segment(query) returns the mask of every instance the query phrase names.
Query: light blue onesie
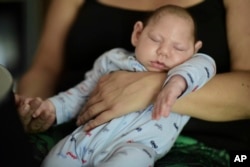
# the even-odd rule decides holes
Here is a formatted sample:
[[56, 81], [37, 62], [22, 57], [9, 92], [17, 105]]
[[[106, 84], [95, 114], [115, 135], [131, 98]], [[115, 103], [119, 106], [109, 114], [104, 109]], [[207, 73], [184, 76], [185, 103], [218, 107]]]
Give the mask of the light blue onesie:
[[[189, 116], [179, 114], [171, 112], [168, 117], [157, 120], [152, 120], [152, 111], [153, 105], [149, 105], [146, 109], [128, 114], [124, 116], [114, 119], [86, 133], [83, 130], [84, 125], [79, 127], [54, 146], [43, 162], [42, 167], [132, 167], [150, 167], [154, 166], [154, 162], [165, 155], [173, 145], [182, 129], [189, 119]], [[89, 94], [91, 93], [100, 77], [110, 72], [120, 70], [134, 71], [138, 72], [147, 70], [135, 58], [134, 54], [120, 48], [116, 48], [102, 54], [96, 61], [92, 70], [86, 73], [85, 80], [74, 87], [51, 98], [50, 99], [56, 107], [57, 125], [66, 122], [76, 117], [80, 110], [88, 99]], [[216, 74], [216, 68], [214, 60], [205, 54], [197, 53], [190, 59], [182, 64], [177, 66], [169, 71], [166, 83], [170, 77], [177, 74], [184, 77], [188, 85], [186, 90], [181, 96], [196, 90], [202, 86]]]

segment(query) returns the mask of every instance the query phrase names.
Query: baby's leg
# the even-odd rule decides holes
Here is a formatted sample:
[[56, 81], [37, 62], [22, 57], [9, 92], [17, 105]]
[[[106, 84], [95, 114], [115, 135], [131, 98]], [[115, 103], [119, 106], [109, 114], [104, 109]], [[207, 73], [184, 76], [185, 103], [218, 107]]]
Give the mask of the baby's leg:
[[85, 167], [91, 166], [90, 163], [92, 162], [91, 159], [91, 155], [92, 155], [90, 151], [86, 146], [88, 146], [90, 141], [93, 139], [85, 136], [88, 134], [83, 131], [83, 126], [80, 126], [72, 133], [61, 140], [51, 149], [49, 153], [45, 158], [41, 166], [42, 167], [82, 167], [87, 166]]
[[54, 146], [49, 153], [45, 158], [41, 166], [42, 167], [64, 167], [81, 167], [82, 165], [81, 160], [80, 162], [79, 158], [75, 152], [75, 145], [74, 143], [69, 141], [70, 136], [67, 136]]
[[[98, 167], [152, 167], [154, 166], [155, 158], [155, 153], [153, 150], [153, 149], [147, 147], [139, 143], [126, 143], [119, 145], [120, 146], [114, 148], [109, 154], [109, 156], [102, 161], [95, 165], [93, 166]], [[96, 159], [97, 161], [98, 159], [98, 155]]]

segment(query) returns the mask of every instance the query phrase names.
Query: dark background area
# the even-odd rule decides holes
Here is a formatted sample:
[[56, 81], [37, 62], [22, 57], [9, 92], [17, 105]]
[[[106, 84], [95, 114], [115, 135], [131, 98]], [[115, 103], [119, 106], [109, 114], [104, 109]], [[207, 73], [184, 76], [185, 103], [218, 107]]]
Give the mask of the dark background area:
[[0, 63], [9, 69], [16, 80], [24, 72], [31, 63], [34, 54], [36, 49], [42, 27], [47, 8], [50, 0], [0, 0]]

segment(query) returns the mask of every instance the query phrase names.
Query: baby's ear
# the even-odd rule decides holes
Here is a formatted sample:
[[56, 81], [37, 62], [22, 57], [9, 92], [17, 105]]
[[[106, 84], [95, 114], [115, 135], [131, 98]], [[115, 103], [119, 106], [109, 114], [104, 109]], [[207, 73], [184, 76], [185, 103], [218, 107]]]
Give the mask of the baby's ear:
[[133, 31], [131, 37], [131, 42], [134, 47], [136, 47], [137, 44], [142, 31], [143, 31], [143, 23], [141, 21], [137, 21], [134, 25]]
[[195, 44], [195, 53], [197, 53], [202, 46], [202, 41], [198, 40]]
[[202, 41], [198, 40], [196, 43], [195, 41], [194, 50], [196, 54], [200, 49], [202, 46]]

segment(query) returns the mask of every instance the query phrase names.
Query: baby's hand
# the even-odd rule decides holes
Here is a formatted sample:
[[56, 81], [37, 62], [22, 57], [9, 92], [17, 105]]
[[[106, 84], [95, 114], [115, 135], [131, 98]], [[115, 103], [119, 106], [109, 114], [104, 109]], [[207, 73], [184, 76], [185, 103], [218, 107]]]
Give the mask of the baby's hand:
[[154, 107], [153, 113], [152, 114], [152, 118], [157, 120], [161, 118], [163, 115], [163, 117], [167, 117], [171, 111], [172, 106], [173, 106], [177, 99], [183, 92], [186, 88], [186, 83], [185, 79], [182, 76], [178, 75], [174, 75], [176, 76], [172, 76], [171, 78], [164, 87], [158, 95], [155, 102]]
[[49, 100], [46, 100], [41, 103], [41, 104], [36, 110], [32, 111], [32, 120], [29, 125], [28, 128], [29, 132], [33, 132], [31, 133], [38, 132], [42, 132], [50, 128], [54, 123], [56, 119], [55, 107], [54, 106]]
[[27, 98], [16, 95], [16, 103], [18, 107], [18, 111], [19, 115], [24, 127], [25, 131], [29, 132], [30, 133], [41, 132], [46, 130], [50, 127], [52, 126], [55, 121], [56, 118], [55, 109], [53, 105], [49, 100], [43, 101], [39, 98]]

